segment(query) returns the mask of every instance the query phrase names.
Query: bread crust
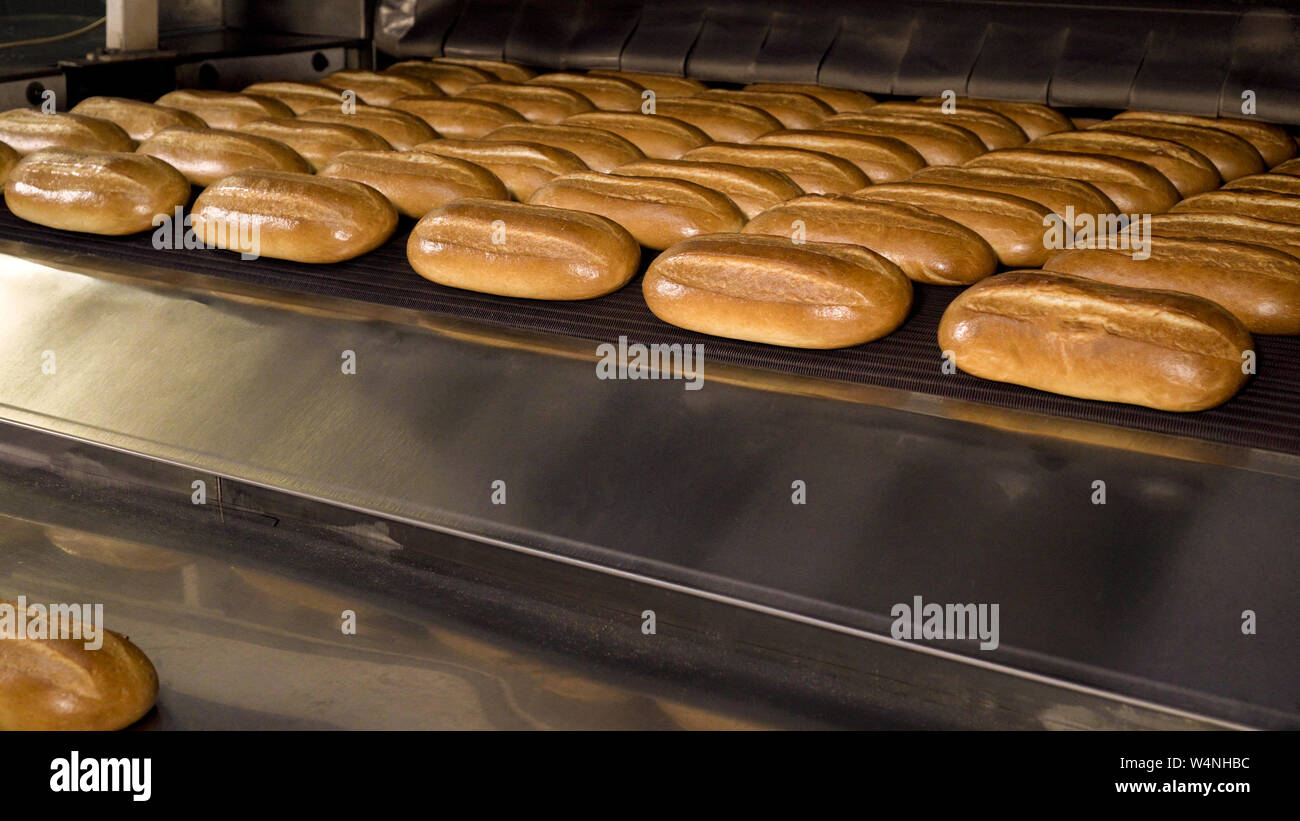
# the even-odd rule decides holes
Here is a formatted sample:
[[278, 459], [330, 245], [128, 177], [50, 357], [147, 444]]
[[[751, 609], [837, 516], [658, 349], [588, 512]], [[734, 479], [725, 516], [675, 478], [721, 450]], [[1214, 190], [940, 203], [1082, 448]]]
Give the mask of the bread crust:
[[509, 199], [509, 191], [497, 177], [486, 169], [473, 163], [419, 151], [346, 151], [337, 155], [319, 172], [317, 176], [351, 180], [368, 185], [383, 194], [401, 214], [418, 219], [434, 209], [460, 198]]
[[172, 127], [159, 132], [141, 144], [135, 151], [164, 161], [182, 173], [192, 185], [205, 187], [228, 175], [247, 170], [260, 169], [310, 173], [311, 164], [293, 149], [277, 140], [236, 131], [205, 128]]
[[0, 114], [0, 141], [21, 155], [48, 148], [62, 148], [76, 150], [126, 152], [134, 150], [135, 142], [121, 127], [105, 119], [70, 113], [45, 114], [32, 109], [14, 109]]

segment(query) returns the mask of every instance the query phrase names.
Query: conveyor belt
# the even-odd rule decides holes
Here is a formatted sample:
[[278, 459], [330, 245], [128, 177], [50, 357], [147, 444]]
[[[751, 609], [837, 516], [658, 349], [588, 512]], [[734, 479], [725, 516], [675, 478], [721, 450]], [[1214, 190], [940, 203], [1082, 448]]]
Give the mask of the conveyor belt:
[[0, 208], [0, 238], [296, 291], [353, 299], [598, 341], [616, 342], [621, 334], [641, 343], [703, 343], [707, 361], [907, 390], [998, 406], [1252, 448], [1300, 454], [1300, 338], [1257, 336], [1258, 373], [1236, 397], [1219, 408], [1188, 414], [1168, 413], [1127, 405], [1081, 400], [984, 380], [963, 373], [943, 374], [936, 333], [941, 312], [959, 291], [955, 288], [918, 285], [912, 316], [900, 330], [877, 342], [837, 351], [805, 351], [710, 337], [676, 328], [656, 319], [642, 300], [639, 277], [618, 293], [585, 302], [551, 302], [502, 298], [438, 286], [415, 275], [404, 257], [408, 220], [386, 245], [356, 260], [333, 265], [308, 265], [269, 259], [242, 261], [234, 254], [213, 250], [155, 250], [149, 234], [121, 238], [95, 237], [54, 230], [21, 221]]

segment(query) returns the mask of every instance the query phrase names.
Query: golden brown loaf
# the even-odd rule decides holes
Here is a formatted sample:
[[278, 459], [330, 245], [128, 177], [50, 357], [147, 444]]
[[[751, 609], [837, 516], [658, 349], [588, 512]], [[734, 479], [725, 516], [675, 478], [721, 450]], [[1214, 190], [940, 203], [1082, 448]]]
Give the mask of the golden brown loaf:
[[729, 101], [674, 97], [657, 101], [654, 113], [687, 122], [705, 132], [712, 140], [720, 142], [749, 142], [762, 135], [782, 128], [780, 121], [761, 109]]
[[685, 160], [641, 160], [619, 166], [612, 173], [627, 176], [667, 178], [687, 181], [721, 192], [731, 199], [746, 217], [750, 217], [781, 202], [803, 195], [803, 190], [781, 172], [731, 164]]
[[1248, 142], [1228, 132], [1217, 129], [1159, 121], [1126, 118], [1100, 122], [1091, 126], [1088, 130], [1115, 131], [1177, 142], [1206, 156], [1215, 166], [1224, 180], [1231, 180], [1244, 175], [1258, 173], [1266, 170], [1261, 154]]
[[280, 141], [292, 148], [305, 158], [314, 170], [318, 170], [330, 161], [335, 155], [348, 150], [383, 150], [393, 148], [388, 142], [373, 132], [357, 126], [318, 122], [293, 118], [269, 118], [250, 123], [240, 128], [241, 132]]
[[409, 113], [421, 119], [443, 137], [455, 139], [476, 139], [504, 125], [527, 122], [519, 113], [503, 105], [483, 101], [458, 98], [452, 99], [420, 95], [400, 98], [391, 104], [391, 108]]
[[173, 127], [160, 132], [140, 145], [136, 152], [158, 158], [180, 171], [193, 185], [206, 186], [225, 176], [245, 170], [260, 169], [307, 173], [311, 171], [310, 163], [290, 147], [280, 141], [245, 133], [218, 129]]
[[627, 177], [591, 172], [582, 172], [559, 177], [538, 189], [529, 200], [532, 204], [572, 209], [602, 215], [620, 224], [643, 246], [660, 251], [681, 240], [706, 233], [739, 231], [744, 222], [744, 216], [736, 205], [724, 194], [697, 184], [676, 179]]
[[33, 109], [14, 109], [0, 114], [0, 140], [21, 155], [46, 148], [61, 148], [94, 151], [132, 151], [136, 144], [122, 128], [107, 120], [75, 114], [54, 113], [45, 114]]
[[836, 131], [820, 130], [797, 131], [781, 130], [760, 136], [752, 142], [757, 145], [783, 146], [821, 152], [844, 159], [854, 164], [868, 176], [873, 183], [901, 181], [926, 165], [924, 158], [908, 144], [894, 138]]
[[1240, 177], [1222, 187], [1226, 190], [1238, 190], [1268, 192], [1300, 197], [1300, 177], [1277, 173], [1267, 173]]
[[[289, 107], [296, 116], [308, 110], [329, 106], [341, 109], [345, 101], [343, 92], [338, 89], [319, 83], [285, 81], [256, 82], [243, 89], [243, 93], [272, 98]], [[364, 99], [358, 98], [354, 103], [364, 103]]]
[[765, 112], [777, 119], [784, 129], [806, 129], [813, 128], [835, 113], [831, 107], [815, 97], [803, 93], [721, 89], [711, 89], [696, 95], [695, 99], [724, 101], [750, 106]]
[[502, 181], [515, 199], [526, 202], [536, 189], [558, 176], [588, 169], [581, 159], [567, 150], [534, 143], [485, 141], [477, 140], [435, 140], [418, 146], [417, 150], [471, 162], [486, 168]]
[[897, 267], [879, 255], [852, 245], [805, 242], [799, 245], [786, 238], [757, 235], [716, 234], [687, 240], [670, 248], [651, 263], [642, 282], [646, 303], [660, 320], [691, 330], [718, 336], [792, 347], [830, 349], [870, 342], [895, 330], [906, 319], [912, 300], [912, 285]]
[[6, 180], [11, 170], [21, 157], [16, 151], [0, 141], [0, 185]]
[[537, 84], [565, 88], [580, 94], [589, 100], [598, 109], [610, 111], [635, 112], [640, 110], [643, 100], [644, 86], [623, 78], [566, 72], [556, 72], [539, 75], [528, 80], [527, 84]]
[[581, 159], [592, 170], [606, 172], [618, 166], [644, 158], [644, 154], [631, 142], [613, 133], [599, 129], [575, 125], [549, 125], [537, 123], [525, 123], [504, 126], [483, 137], [488, 140], [537, 143], [570, 151]]
[[573, 115], [565, 120], [564, 124], [598, 128], [618, 135], [632, 143], [648, 157], [663, 159], [676, 159], [689, 150], [708, 143], [710, 139], [703, 131], [687, 123], [666, 116], [606, 111], [598, 111]]
[[271, 98], [258, 95], [211, 90], [181, 89], [163, 95], [154, 102], [158, 105], [186, 111], [200, 118], [209, 128], [236, 129], [245, 124], [259, 119], [271, 117], [290, 117], [294, 114], [287, 105]]
[[997, 168], [936, 167], [921, 170], [907, 179], [908, 183], [939, 184], [1013, 195], [1036, 202], [1065, 218], [1071, 208], [1075, 215], [1090, 214], [1095, 215], [1117, 213], [1117, 206], [1095, 186], [1078, 180], [1044, 175], [1013, 172]]
[[504, 184], [488, 170], [472, 163], [420, 151], [348, 151], [337, 155], [319, 172], [319, 176], [351, 180], [368, 185], [382, 193], [400, 213], [418, 219], [430, 211], [456, 199], [469, 197], [491, 199], [509, 199], [509, 193]]
[[1297, 149], [1296, 143], [1283, 127], [1258, 121], [1234, 118], [1212, 118], [1187, 115], [1140, 111], [1128, 111], [1116, 115], [1115, 120], [1135, 119], [1213, 128], [1233, 134], [1252, 144], [1261, 155], [1266, 165], [1272, 167], [1296, 155]]
[[329, 107], [311, 109], [299, 115], [299, 119], [315, 122], [330, 123], [353, 126], [367, 130], [381, 137], [397, 150], [409, 150], [420, 143], [435, 139], [438, 135], [427, 123], [412, 114], [391, 108], [366, 105], [358, 105], [346, 114], [341, 108]]
[[58, 229], [106, 235], [126, 235], [151, 229], [157, 216], [173, 217], [175, 209], [189, 201], [190, 184], [180, 172], [161, 160], [137, 153], [86, 151], [55, 148], [32, 152], [16, 164], [9, 174], [5, 187], [5, 201], [10, 211], [21, 219]]
[[433, 59], [433, 63], [467, 66], [481, 70], [503, 81], [514, 83], [522, 83], [535, 76], [535, 72], [524, 66], [502, 61], [466, 58], [440, 57]]
[[824, 122], [821, 129], [894, 138], [908, 144], [922, 156], [928, 165], [959, 165], [986, 152], [986, 147], [976, 134], [958, 125], [938, 122], [912, 116], [896, 114], [874, 114], [870, 108], [866, 113], [835, 116]]
[[[1073, 130], [1075, 126], [1068, 117], [1049, 107], [1041, 104], [998, 101], [984, 98], [958, 98], [955, 102], [958, 109], [972, 108], [993, 111], [1014, 121], [1031, 140], [1051, 133]], [[943, 98], [927, 97], [917, 100], [921, 103], [938, 105], [944, 102]]]
[[1223, 182], [1216, 168], [1204, 155], [1179, 143], [1167, 140], [1150, 138], [1125, 133], [1091, 130], [1057, 133], [1033, 141], [1031, 148], [1118, 157], [1144, 163], [1154, 168], [1166, 177], [1184, 197], [1218, 188]]
[[632, 81], [654, 92], [657, 98], [662, 99], [677, 97], [689, 97], [706, 90], [706, 86], [698, 80], [679, 76], [609, 70], [593, 70], [588, 73], [595, 76], [612, 76]]
[[1039, 266], [1050, 256], [1044, 237], [1054, 212], [1039, 203], [1018, 196], [942, 185], [920, 184], [904, 182], [870, 187], [853, 195], [858, 198], [874, 202], [898, 203], [915, 206], [962, 224], [981, 236], [993, 248], [1002, 264], [1009, 266]]
[[1300, 334], [1300, 260], [1287, 254], [1261, 246], [1235, 242], [1154, 237], [1151, 241], [1149, 259], [1134, 259], [1132, 252], [1102, 249], [1071, 250], [1058, 252], [1043, 266], [1047, 270], [1124, 286], [1174, 291], [1196, 295], [1221, 305], [1235, 316], [1253, 333], [1272, 334]]
[[493, 81], [498, 78], [488, 72], [468, 66], [419, 60], [411, 60], [397, 63], [387, 68], [382, 72], [388, 74], [409, 75], [433, 84], [440, 90], [440, 94], [457, 95], [471, 85]]
[[107, 731], [123, 729], [133, 724], [152, 709], [158, 694], [158, 675], [148, 658], [123, 635], [102, 628], [102, 646], [88, 650], [83, 639], [0, 639], [0, 731]]
[[876, 104], [876, 100], [863, 92], [809, 84], [783, 83], [755, 83], [743, 87], [747, 91], [793, 93], [803, 94], [817, 99], [829, 107], [835, 113], [847, 113], [863, 111]]
[[1275, 174], [1280, 174], [1294, 176], [1300, 176], [1300, 158], [1296, 158], [1282, 163], [1272, 168], [1270, 173]]
[[322, 78], [321, 83], [329, 87], [344, 91], [351, 91], [359, 99], [355, 101], [377, 106], [387, 106], [400, 97], [419, 95], [430, 96], [442, 93], [438, 87], [429, 81], [406, 74], [390, 74], [361, 70], [342, 70]]
[[957, 125], [975, 133], [984, 145], [990, 149], [1018, 147], [1028, 141], [1028, 137], [1015, 121], [994, 111], [974, 106], [958, 106], [951, 112], [945, 112], [939, 104], [919, 102], [890, 101], [878, 104], [868, 113], [881, 113], [913, 116], [932, 121]]
[[718, 162], [777, 171], [786, 175], [806, 193], [850, 193], [871, 184], [871, 180], [857, 166], [846, 160], [825, 153], [773, 145], [713, 143], [690, 151], [682, 157], [687, 161]]
[[574, 300], [594, 298], [622, 288], [639, 270], [640, 247], [626, 230], [607, 218], [580, 211], [491, 200], [462, 199], [429, 212], [416, 226], [408, 239], [407, 254], [411, 265], [421, 276], [443, 285], [511, 297], [552, 300]]
[[107, 120], [116, 124], [137, 142], [145, 140], [164, 129], [175, 126], [198, 128], [206, 127], [204, 122], [195, 115], [185, 111], [127, 98], [97, 96], [84, 99], [71, 109], [70, 113]]
[[914, 206], [894, 203], [868, 202], [853, 197], [809, 195], [791, 200], [761, 213], [746, 224], [742, 233], [771, 235], [817, 242], [846, 243], [866, 248], [887, 258], [914, 281], [942, 285], [970, 284], [994, 273], [998, 264], [997, 256], [987, 242], [972, 230], [954, 221]]
[[576, 92], [561, 87], [520, 83], [493, 82], [471, 86], [456, 98], [482, 100], [503, 105], [516, 111], [529, 121], [547, 124], [558, 124], [569, 116], [596, 109], [589, 99]]
[[1159, 213], [1167, 210], [1179, 200], [1178, 190], [1161, 174], [1146, 164], [1124, 159], [1071, 152], [1023, 148], [996, 151], [978, 157], [968, 163], [966, 167], [997, 168], [1020, 173], [1033, 173], [1079, 180], [1092, 184], [1110, 198], [1120, 211], [1127, 214]]
[[960, 369], [979, 377], [1087, 399], [1135, 404], [1170, 411], [1195, 411], [1217, 406], [1234, 395], [1246, 381], [1242, 354], [1254, 346], [1248, 330], [1225, 309], [1203, 298], [1169, 291], [1138, 289], [1038, 271], [1013, 271], [986, 279], [961, 293], [945, 311], [939, 326], [938, 343]]
[[1149, 219], [1151, 235], [1178, 238], [1220, 240], [1242, 242], [1262, 245], [1300, 258], [1300, 226], [1274, 222], [1247, 216], [1219, 213], [1181, 213], [1156, 214]]
[[353, 258], [376, 248], [390, 237], [398, 222], [397, 212], [384, 196], [369, 186], [348, 180], [277, 171], [249, 171], [231, 175], [202, 191], [190, 214], [194, 232], [210, 246], [268, 257], [307, 263], [331, 263]]
[[1269, 192], [1225, 190], [1204, 193], [1186, 199], [1174, 206], [1171, 212], [1210, 212], [1230, 214], [1295, 225], [1300, 225], [1300, 197]]

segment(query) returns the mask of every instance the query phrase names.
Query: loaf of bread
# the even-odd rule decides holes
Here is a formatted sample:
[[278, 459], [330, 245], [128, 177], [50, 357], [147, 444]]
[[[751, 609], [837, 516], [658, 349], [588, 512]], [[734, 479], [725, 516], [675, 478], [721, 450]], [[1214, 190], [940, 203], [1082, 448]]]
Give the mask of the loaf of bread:
[[503, 126], [485, 136], [484, 140], [536, 143], [566, 150], [576, 155], [592, 170], [606, 172], [618, 166], [646, 158], [644, 154], [631, 142], [616, 134], [600, 129], [568, 124], [552, 125], [536, 123], [524, 123]]
[[736, 205], [747, 218], [779, 203], [803, 195], [804, 191], [782, 172], [718, 162], [699, 162], [687, 160], [641, 160], [624, 164], [613, 170], [616, 175], [676, 179], [694, 183], [723, 193]]
[[951, 111], [945, 111], [940, 104], [919, 102], [889, 101], [874, 106], [869, 113], [895, 114], [916, 117], [936, 122], [953, 124], [966, 129], [977, 135], [988, 149], [1012, 148], [1025, 144], [1029, 138], [1015, 121], [995, 111], [973, 106], [959, 106]]
[[807, 95], [819, 100], [826, 105], [835, 113], [849, 113], [863, 111], [876, 104], [876, 100], [863, 92], [810, 84], [784, 83], [753, 83], [744, 87], [745, 91], [791, 93]]
[[311, 164], [293, 149], [278, 140], [222, 129], [174, 127], [164, 130], [143, 142], [137, 149], [137, 153], [149, 155], [167, 163], [182, 173], [192, 185], [205, 187], [224, 177], [241, 171], [258, 169], [310, 173]]
[[1147, 214], [1165, 212], [1179, 200], [1178, 191], [1165, 177], [1149, 165], [1125, 159], [1072, 152], [1022, 148], [996, 151], [975, 158], [967, 163], [967, 167], [996, 168], [1019, 173], [1032, 173], [1078, 180], [1092, 184], [1101, 191], [1125, 214]]
[[689, 123], [706, 133], [712, 141], [747, 143], [764, 134], [782, 129], [780, 121], [763, 110], [743, 104], [728, 101], [673, 97], [656, 101], [655, 113]]
[[1064, 218], [1074, 215], [1097, 215], [1118, 213], [1115, 204], [1095, 186], [1078, 180], [1044, 175], [1013, 172], [995, 168], [949, 167], [936, 167], [921, 170], [907, 179], [908, 183], [938, 184], [1013, 195], [1038, 203]]
[[467, 66], [483, 71], [504, 82], [517, 83], [523, 83], [535, 76], [535, 72], [525, 66], [503, 61], [467, 58], [445, 57], [434, 58], [434, 63]]
[[500, 104], [477, 100], [423, 96], [400, 97], [391, 104], [390, 108], [406, 112], [421, 119], [440, 136], [453, 139], [476, 139], [504, 125], [528, 122], [519, 113]]
[[558, 176], [588, 170], [580, 158], [566, 150], [534, 143], [443, 139], [417, 145], [416, 150], [470, 162], [482, 166], [499, 178], [516, 200], [527, 201], [538, 188]]
[[22, 156], [18, 154], [19, 153], [2, 142], [0, 142], [0, 184], [4, 183], [12, 169]]
[[580, 211], [492, 200], [462, 199], [433, 210], [423, 217], [409, 236], [407, 256], [416, 273], [438, 284], [504, 296], [550, 300], [577, 300], [598, 297], [621, 288], [638, 272], [640, 249], [635, 239], [622, 227], [605, 217]]
[[[295, 115], [301, 114], [306, 111], [324, 107], [334, 107], [341, 110], [345, 102], [343, 92], [338, 89], [319, 83], [283, 81], [256, 82], [243, 89], [243, 93], [275, 99], [290, 108]], [[359, 98], [353, 103], [360, 104], [366, 102]]]
[[1274, 222], [1253, 217], [1211, 212], [1195, 213], [1180, 212], [1154, 215], [1149, 220], [1151, 235], [1161, 237], [1233, 241], [1262, 245], [1300, 258], [1300, 226]]
[[529, 203], [588, 212], [609, 218], [623, 227], [643, 246], [656, 250], [662, 250], [684, 239], [703, 234], [718, 232], [738, 232], [745, 222], [744, 215], [727, 196], [713, 189], [679, 179], [627, 177], [593, 172], [582, 172], [558, 177], [539, 188], [529, 199]]
[[47, 148], [95, 151], [132, 151], [136, 144], [123, 129], [108, 120], [76, 114], [53, 113], [45, 114], [33, 109], [14, 109], [0, 114], [0, 140], [21, 155]]
[[589, 100], [598, 109], [607, 111], [626, 112], [638, 112], [642, 106], [644, 87], [624, 78], [567, 72], [557, 72], [538, 75], [530, 79], [526, 83], [565, 88], [580, 94]]
[[657, 257], [650, 265], [642, 282], [646, 303], [659, 319], [682, 328], [712, 335], [790, 347], [828, 349], [865, 343], [889, 334], [905, 321], [912, 302], [912, 285], [894, 264], [870, 251], [850, 245], [805, 242], [797, 244], [786, 238], [757, 235], [714, 234], [683, 241]]
[[628, 80], [654, 92], [657, 98], [662, 99], [678, 97], [692, 97], [708, 88], [701, 82], [692, 78], [650, 73], [609, 70], [592, 70], [587, 73], [596, 76], [611, 76]]
[[908, 144], [922, 156], [927, 164], [937, 166], [960, 165], [984, 153], [987, 149], [981, 139], [968, 129], [951, 123], [934, 121], [908, 115], [875, 113], [870, 109], [865, 113], [837, 115], [822, 123], [822, 129], [827, 130], [894, 138]]
[[1223, 186], [1223, 190], [1236, 190], [1278, 193], [1300, 198], [1300, 177], [1277, 173], [1266, 173], [1241, 177]]
[[1212, 128], [1230, 133], [1252, 144], [1260, 154], [1266, 165], [1270, 168], [1296, 155], [1297, 151], [1296, 143], [1283, 127], [1254, 120], [1234, 118], [1212, 118], [1189, 115], [1142, 111], [1130, 111], [1117, 114], [1114, 120], [1136, 119]]
[[350, 91], [357, 97], [356, 101], [376, 106], [387, 106], [397, 99], [408, 96], [435, 96], [442, 93], [438, 86], [427, 80], [407, 74], [389, 73], [350, 69], [338, 71], [321, 79], [321, 83], [341, 91]]
[[869, 177], [849, 161], [821, 152], [771, 145], [724, 143], [713, 143], [687, 152], [682, 159], [693, 161], [725, 163], [775, 171], [784, 174], [805, 192], [832, 194], [853, 192], [871, 184]]
[[267, 118], [250, 123], [240, 128], [240, 132], [273, 139], [288, 145], [306, 159], [314, 170], [319, 170], [340, 152], [351, 150], [385, 150], [393, 148], [388, 142], [374, 132], [356, 126], [319, 122], [294, 118]]
[[84, 99], [71, 109], [70, 113], [107, 120], [118, 125], [135, 141], [142, 142], [165, 128], [180, 126], [192, 128], [206, 128], [205, 123], [195, 115], [185, 111], [127, 98], [97, 96]]
[[1171, 212], [1210, 212], [1251, 217], [1276, 222], [1300, 225], [1300, 197], [1280, 193], [1230, 190], [1205, 192], [1186, 199], [1174, 206]]
[[[1069, 118], [1057, 111], [1045, 105], [1031, 103], [998, 101], [981, 98], [961, 98], [953, 101], [960, 111], [969, 108], [996, 112], [1014, 121], [1022, 130], [1030, 140], [1053, 133], [1071, 130], [1075, 127]], [[917, 101], [924, 104], [941, 105], [946, 101], [938, 97], [925, 97]]]
[[224, 129], [236, 129], [245, 124], [268, 117], [293, 117], [293, 112], [288, 106], [270, 97], [250, 94], [210, 90], [182, 89], [162, 95], [155, 101], [157, 105], [186, 111], [198, 117], [209, 127]]
[[1202, 154], [1212, 162], [1224, 180], [1231, 180], [1244, 175], [1259, 173], [1267, 169], [1259, 152], [1247, 141], [1230, 133], [1219, 129], [1154, 120], [1125, 118], [1100, 122], [1089, 127], [1089, 130], [1112, 131], [1177, 142]]
[[194, 232], [210, 246], [305, 263], [331, 263], [353, 258], [378, 247], [391, 236], [399, 220], [396, 210], [383, 195], [369, 186], [349, 180], [277, 171], [249, 171], [231, 175], [206, 188], [198, 197], [190, 214]]
[[[103, 642], [97, 649], [87, 649], [84, 639], [0, 639], [0, 731], [111, 731], [129, 727], [150, 711], [158, 696], [158, 680], [156, 670], [145, 654], [121, 634], [100, 627]], [[13, 602], [4, 603], [11, 608], [19, 606]]]
[[181, 173], [166, 163], [153, 157], [129, 152], [102, 152], [54, 148], [31, 152], [10, 170], [5, 186], [5, 202], [11, 212], [20, 219], [58, 229], [105, 235], [123, 235], [137, 233], [154, 227], [156, 216], [172, 218], [176, 209], [189, 201], [190, 184]]
[[1045, 233], [1052, 222], [1053, 211], [1035, 201], [1013, 195], [934, 184], [907, 183], [903, 182], [870, 187], [856, 193], [854, 197], [872, 202], [900, 203], [917, 207], [959, 223], [980, 235], [993, 248], [1002, 264], [1008, 266], [1039, 266], [1051, 255], [1045, 241]]
[[417, 60], [399, 62], [387, 68], [382, 72], [388, 74], [409, 75], [433, 84], [440, 90], [441, 94], [456, 95], [472, 85], [497, 80], [495, 76], [483, 70], [467, 66], [438, 62]]
[[1288, 160], [1272, 168], [1270, 173], [1294, 176], [1300, 176], [1300, 158]]
[[753, 140], [754, 145], [788, 147], [821, 152], [849, 161], [865, 173], [874, 184], [900, 181], [926, 166], [924, 158], [914, 149], [903, 141], [889, 137], [824, 130], [810, 130], [804, 131], [782, 130], [763, 135]]
[[1061, 250], [1043, 265], [1046, 270], [1123, 286], [1182, 292], [1205, 298], [1227, 309], [1253, 333], [1270, 334], [1300, 334], [1300, 259], [1266, 247], [1228, 241], [1190, 240], [1155, 237], [1151, 239], [1149, 259], [1135, 259], [1131, 252], [1102, 249]]
[[762, 234], [823, 243], [844, 243], [866, 248], [890, 260], [911, 280], [940, 285], [963, 285], [975, 282], [994, 273], [998, 265], [996, 253], [981, 236], [959, 223], [917, 207], [897, 203], [867, 202], [853, 197], [810, 195], [790, 200], [767, 210], [750, 220], [742, 231], [747, 234]]
[[563, 124], [602, 129], [622, 137], [636, 146], [645, 156], [660, 159], [676, 159], [689, 150], [709, 143], [710, 139], [705, 133], [696, 127], [667, 116], [607, 111], [597, 111], [573, 115], [565, 120]]
[[1039, 271], [1013, 271], [983, 280], [960, 294], [946, 309], [939, 325], [938, 345], [959, 369], [976, 376], [1080, 398], [1134, 404], [1170, 411], [1189, 412], [1215, 407], [1233, 396], [1246, 381], [1242, 354], [1254, 347], [1249, 331], [1224, 308], [1200, 297], [1168, 291], [1131, 288]]
[[501, 181], [487, 169], [469, 162], [420, 151], [347, 151], [337, 155], [318, 172], [319, 176], [351, 180], [368, 185], [382, 193], [401, 214], [418, 219], [434, 209], [459, 198], [509, 199], [509, 191]]
[[348, 125], [364, 129], [380, 136], [395, 149], [405, 151], [420, 143], [435, 139], [438, 135], [429, 125], [419, 118], [407, 112], [391, 108], [366, 105], [356, 105], [354, 110], [345, 111], [337, 107], [326, 107], [311, 109], [299, 115], [299, 119], [315, 122]]
[[813, 129], [835, 113], [831, 107], [815, 97], [803, 93], [721, 89], [711, 89], [696, 95], [695, 99], [723, 101], [742, 104], [764, 111], [778, 120], [784, 129]]
[[520, 83], [490, 82], [469, 87], [458, 95], [456, 99], [473, 99], [496, 103], [514, 110], [529, 121], [546, 124], [558, 124], [571, 115], [596, 110], [592, 102], [579, 93], [561, 87]]
[[1151, 138], [1119, 132], [1088, 130], [1056, 133], [1033, 141], [1030, 148], [1117, 157], [1147, 164], [1165, 176], [1184, 197], [1218, 188], [1223, 182], [1215, 166], [1202, 154], [1181, 144], [1168, 140]]

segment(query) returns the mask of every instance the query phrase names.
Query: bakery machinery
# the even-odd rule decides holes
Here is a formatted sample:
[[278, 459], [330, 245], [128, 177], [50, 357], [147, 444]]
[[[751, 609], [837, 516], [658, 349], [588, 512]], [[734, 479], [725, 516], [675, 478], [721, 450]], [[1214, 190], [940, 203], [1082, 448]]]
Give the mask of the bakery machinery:
[[[558, 300], [503, 296], [437, 284], [408, 262], [409, 215], [375, 250], [339, 262], [307, 263], [161, 241], [156, 230], [113, 236], [61, 230], [0, 209], [0, 595], [102, 603], [109, 628], [128, 633], [159, 669], [159, 704], [139, 726], [162, 728], [650, 728], [1279, 729], [1300, 727], [1300, 342], [1294, 333], [1254, 333], [1247, 376], [1216, 406], [1183, 412], [1075, 396], [972, 375], [940, 347], [940, 320], [963, 288], [915, 282], [897, 328], [873, 341], [823, 350], [711, 335], [662, 321], [643, 293], [648, 250], [628, 285], [591, 299]], [[1268, 123], [1300, 135], [1300, 7], [1287, 3], [1163, 0], [1121, 6], [1098, 2], [700, 2], [696, 0], [401, 0], [261, 3], [232, 0], [10, 4], [0, 56], [2, 106], [68, 109], [94, 95], [153, 100], [176, 90], [239, 91], [256, 82], [303, 81], [439, 58], [552, 72], [685, 77], [722, 91], [760, 83], [814, 85], [867, 93], [879, 104], [972, 99], [1050, 105], [1078, 132], [1129, 109]]]

